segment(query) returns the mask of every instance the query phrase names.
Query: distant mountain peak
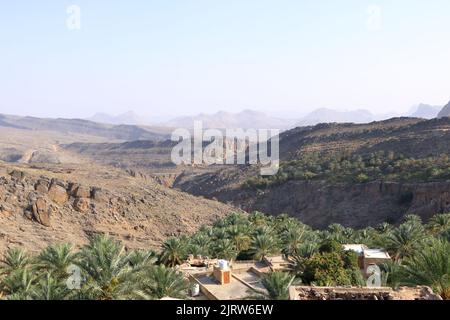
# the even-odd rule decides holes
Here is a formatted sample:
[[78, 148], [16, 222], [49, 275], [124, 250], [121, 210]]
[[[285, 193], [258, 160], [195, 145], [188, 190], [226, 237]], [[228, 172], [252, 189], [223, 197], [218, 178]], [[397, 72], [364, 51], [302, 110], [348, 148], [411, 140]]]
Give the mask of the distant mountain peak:
[[435, 118], [441, 108], [440, 106], [435, 106], [423, 103], [421, 103], [411, 109], [409, 116], [412, 117], [430, 119]]
[[233, 129], [237, 128], [248, 129], [252, 128], [257, 129], [286, 129], [290, 127], [294, 124], [294, 120], [284, 119], [269, 116], [265, 113], [249, 109], [247, 109], [240, 112], [236, 113], [221, 110], [213, 114], [207, 114], [203, 113], [193, 116], [177, 117], [164, 124], [168, 126], [173, 127], [191, 128], [195, 121], [202, 121], [205, 128], [214, 128], [223, 129], [228, 128]]
[[311, 112], [301, 119], [297, 124], [297, 126], [302, 126], [315, 125], [319, 123], [329, 123], [336, 122], [341, 123], [345, 122], [358, 123], [363, 123], [370, 122], [375, 120], [375, 116], [369, 111], [364, 109], [359, 109], [347, 111], [341, 111], [328, 108], [320, 108]]
[[123, 124], [130, 125], [141, 125], [146, 123], [142, 120], [143, 118], [135, 113], [134, 111], [130, 110], [126, 112], [118, 115], [112, 115], [105, 113], [97, 113], [93, 116], [89, 118], [88, 119], [88, 120], [96, 122], [110, 124], [119, 125]]
[[445, 106], [444, 106], [442, 110], [439, 112], [438, 117], [438, 118], [449, 117], [450, 117], [450, 102]]

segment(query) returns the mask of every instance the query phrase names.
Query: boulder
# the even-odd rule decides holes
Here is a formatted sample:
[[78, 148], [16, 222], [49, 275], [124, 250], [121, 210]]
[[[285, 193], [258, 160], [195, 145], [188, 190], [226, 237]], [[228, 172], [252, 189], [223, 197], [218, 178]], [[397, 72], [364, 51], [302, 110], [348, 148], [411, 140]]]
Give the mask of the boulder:
[[73, 192], [72, 195], [77, 198], [88, 198], [92, 195], [91, 194], [90, 188], [82, 186], [77, 186]]
[[65, 189], [61, 186], [56, 184], [52, 184], [48, 192], [48, 197], [54, 202], [60, 205], [64, 205], [68, 200], [68, 195]]
[[47, 202], [44, 198], [39, 198], [33, 203], [32, 207], [32, 211], [34, 219], [41, 224], [48, 227], [51, 226], [51, 210]]
[[68, 189], [67, 189], [70, 196], [73, 196], [74, 195], [76, 190], [79, 186], [79, 184], [71, 182], [70, 182], [68, 186]]
[[35, 185], [35, 190], [40, 193], [44, 193], [44, 194], [48, 192], [49, 188], [49, 181], [42, 179], [39, 179]]
[[66, 182], [57, 178], [52, 178], [51, 181], [51, 185], [57, 185], [65, 189], [67, 189], [67, 185]]
[[18, 170], [14, 170], [9, 173], [12, 179], [17, 181], [21, 181], [24, 177], [25, 176], [24, 172]]
[[89, 211], [90, 205], [90, 203], [88, 199], [84, 198], [79, 198], [75, 199], [73, 206], [76, 211], [83, 213]]
[[94, 200], [99, 202], [104, 201], [106, 200], [106, 196], [104, 191], [100, 188], [92, 188], [91, 197]]

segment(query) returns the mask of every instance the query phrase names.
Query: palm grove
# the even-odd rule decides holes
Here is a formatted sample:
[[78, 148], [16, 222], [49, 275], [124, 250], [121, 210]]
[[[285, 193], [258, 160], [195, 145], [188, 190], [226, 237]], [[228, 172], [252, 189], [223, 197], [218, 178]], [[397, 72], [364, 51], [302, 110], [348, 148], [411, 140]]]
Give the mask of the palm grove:
[[[408, 215], [398, 227], [387, 223], [359, 230], [344, 227], [338, 224], [332, 224], [325, 230], [314, 230], [296, 219], [283, 215], [274, 218], [257, 212], [247, 215], [234, 213], [218, 221], [211, 227], [203, 226], [194, 235], [169, 238], [164, 242], [160, 251], [127, 250], [118, 242], [104, 235], [93, 236], [88, 244], [78, 250], [67, 244], [52, 245], [34, 256], [18, 248], [7, 251], [0, 262], [0, 296], [4, 299], [96, 299], [100, 300], [119, 299], [159, 299], [166, 296], [186, 298], [190, 284], [177, 268], [190, 254], [230, 260], [261, 260], [268, 255], [283, 254], [293, 262], [289, 272], [273, 272], [263, 278], [262, 283], [267, 290], [264, 294], [255, 293], [254, 297], [265, 299], [288, 299], [288, 287], [293, 283], [322, 286], [365, 285], [357, 263], [356, 253], [342, 251], [342, 243], [358, 243], [373, 247], [386, 247], [394, 261], [381, 266], [383, 285], [395, 287], [402, 285], [429, 285], [445, 299], [450, 299], [450, 214], [436, 215], [425, 225], [418, 216]], [[80, 286], [72, 291], [67, 284], [71, 265], [80, 269]]]

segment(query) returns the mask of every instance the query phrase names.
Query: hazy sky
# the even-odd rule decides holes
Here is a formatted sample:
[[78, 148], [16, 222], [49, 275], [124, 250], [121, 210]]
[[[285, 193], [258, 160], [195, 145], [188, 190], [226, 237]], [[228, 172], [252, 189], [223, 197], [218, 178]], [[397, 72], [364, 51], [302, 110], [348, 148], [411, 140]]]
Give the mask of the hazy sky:
[[[313, 0], [270, 0], [146, 0], [136, 1], [76, 0], [72, 2], [43, 0], [39, 1], [14, 0], [0, 3], [0, 113], [42, 116], [87, 117], [96, 112], [121, 113], [131, 109], [140, 114], [154, 117], [191, 114], [221, 110], [237, 111], [248, 108], [284, 115], [288, 112], [299, 114], [321, 107], [344, 109], [366, 108], [378, 114], [394, 110], [403, 111], [420, 102], [442, 105], [450, 100], [450, 1], [446, 0]], [[68, 18], [76, 16], [67, 13], [67, 7], [74, 4], [81, 9], [80, 29], [72, 29], [78, 24], [67, 23]]]

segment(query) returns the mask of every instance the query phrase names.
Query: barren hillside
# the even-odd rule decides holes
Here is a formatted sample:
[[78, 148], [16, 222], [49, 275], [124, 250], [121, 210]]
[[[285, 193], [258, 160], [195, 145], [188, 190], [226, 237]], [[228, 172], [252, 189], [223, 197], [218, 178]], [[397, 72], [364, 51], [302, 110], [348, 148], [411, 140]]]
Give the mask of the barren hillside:
[[201, 224], [208, 223], [235, 210], [231, 207], [217, 202], [196, 197], [164, 187], [150, 178], [135, 172], [128, 172], [95, 165], [71, 166], [47, 165], [32, 166], [26, 165], [11, 165], [0, 162], [0, 252], [11, 246], [23, 246], [34, 251], [54, 242], [69, 242], [78, 245], [85, 243], [87, 236], [92, 233], [101, 232], [109, 233], [123, 241], [130, 247], [157, 247], [168, 235], [188, 234], [196, 230]]

